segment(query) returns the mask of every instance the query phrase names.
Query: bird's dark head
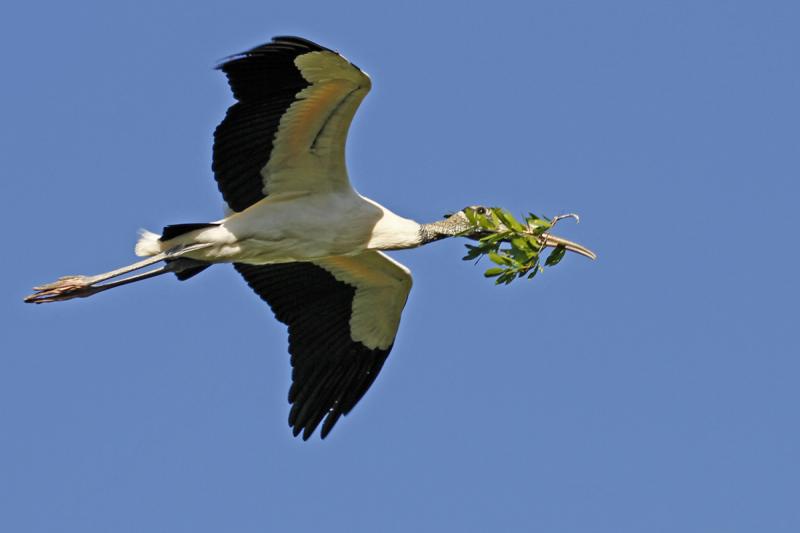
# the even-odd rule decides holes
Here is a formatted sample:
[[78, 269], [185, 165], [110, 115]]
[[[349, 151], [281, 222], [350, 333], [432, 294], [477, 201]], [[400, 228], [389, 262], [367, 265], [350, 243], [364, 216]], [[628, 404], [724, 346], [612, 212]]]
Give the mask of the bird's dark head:
[[[494, 208], [476, 205], [472, 206], [468, 206], [455, 213], [449, 215], [445, 215], [445, 222], [449, 223], [452, 229], [458, 231], [452, 235], [466, 237], [475, 240], [479, 239], [491, 233], [475, 223], [478, 218], [492, 218], [492, 209]], [[505, 229], [501, 222], [499, 229]]]
[[429, 224], [422, 224], [420, 230], [423, 243], [439, 240], [447, 237], [460, 236], [475, 239], [479, 239], [489, 233], [474, 224], [475, 216], [491, 216], [491, 208], [480, 206], [469, 206], [456, 212], [444, 215], [444, 220], [437, 221]]

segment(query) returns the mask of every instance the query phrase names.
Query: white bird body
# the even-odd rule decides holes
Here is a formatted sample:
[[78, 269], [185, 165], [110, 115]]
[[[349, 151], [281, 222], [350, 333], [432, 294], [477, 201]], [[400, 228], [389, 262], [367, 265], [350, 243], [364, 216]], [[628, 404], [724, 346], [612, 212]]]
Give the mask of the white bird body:
[[420, 246], [421, 225], [412, 220], [401, 217], [377, 203], [358, 194], [351, 187], [331, 193], [309, 193], [295, 192], [268, 196], [240, 213], [234, 213], [206, 228], [198, 229], [165, 241], [153, 233], [144, 231], [135, 249], [138, 256], [152, 256], [180, 245], [207, 244], [211, 245], [188, 253], [184, 257], [215, 263], [226, 262], [241, 262], [257, 265], [311, 260], [335, 256], [358, 254], [366, 250], [394, 250]]

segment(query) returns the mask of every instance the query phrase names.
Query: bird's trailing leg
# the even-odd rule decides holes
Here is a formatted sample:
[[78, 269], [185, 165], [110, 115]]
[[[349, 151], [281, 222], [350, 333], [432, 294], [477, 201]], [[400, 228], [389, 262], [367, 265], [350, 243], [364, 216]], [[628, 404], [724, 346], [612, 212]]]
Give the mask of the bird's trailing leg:
[[[190, 252], [210, 246], [210, 244], [205, 243], [186, 246], [181, 245], [138, 262], [109, 272], [92, 276], [75, 275], [71, 276], [65, 276], [52, 283], [34, 287], [35, 293], [23, 299], [27, 303], [45, 303], [89, 296], [116, 287], [171, 272], [177, 272], [203, 265], [207, 263], [182, 256]], [[142, 269], [163, 261], [164, 265], [149, 271], [106, 283], [102, 282]]]

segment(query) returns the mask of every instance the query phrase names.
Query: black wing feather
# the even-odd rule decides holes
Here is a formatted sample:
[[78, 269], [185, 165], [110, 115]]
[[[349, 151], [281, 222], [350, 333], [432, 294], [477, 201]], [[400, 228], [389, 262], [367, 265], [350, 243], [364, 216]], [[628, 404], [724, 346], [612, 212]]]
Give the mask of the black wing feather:
[[267, 265], [253, 265], [234, 263], [235, 267], [254, 291], [270, 305], [277, 319], [288, 325], [293, 382], [289, 394], [289, 402], [293, 404], [289, 418], [289, 423], [295, 436], [303, 432], [303, 439], [308, 439], [324, 418], [321, 437], [325, 438], [340, 417], [349, 413], [371, 386], [384, 363], [391, 349], [371, 349], [351, 338], [349, 325], [355, 288], [339, 281], [323, 267], [307, 262]]
[[229, 58], [217, 67], [225, 73], [234, 96], [237, 102], [230, 107], [214, 134], [213, 159], [212, 166], [219, 189], [229, 207], [238, 213], [265, 197], [263, 179], [260, 173], [269, 160], [280, 118], [294, 101], [297, 93], [309, 86], [293, 62], [298, 56], [311, 52], [329, 50], [310, 41], [296, 37], [275, 37], [271, 42]]

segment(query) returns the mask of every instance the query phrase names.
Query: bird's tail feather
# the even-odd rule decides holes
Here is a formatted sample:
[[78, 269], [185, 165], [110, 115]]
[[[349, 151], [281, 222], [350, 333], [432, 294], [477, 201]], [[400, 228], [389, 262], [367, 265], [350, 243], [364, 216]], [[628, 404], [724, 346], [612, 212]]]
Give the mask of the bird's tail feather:
[[163, 243], [160, 239], [160, 236], [154, 233], [144, 229], [142, 229], [139, 234], [139, 238], [135, 246], [135, 255], [142, 257], [155, 255], [164, 251]]
[[135, 246], [135, 254], [138, 256], [152, 256], [167, 250], [166, 242], [177, 237], [196, 230], [210, 227], [219, 226], [219, 223], [188, 223], [184, 224], [177, 224], [165, 226], [162, 231], [162, 235], [158, 235], [145, 229], [140, 230], [140, 236]]

